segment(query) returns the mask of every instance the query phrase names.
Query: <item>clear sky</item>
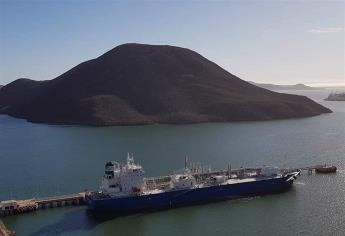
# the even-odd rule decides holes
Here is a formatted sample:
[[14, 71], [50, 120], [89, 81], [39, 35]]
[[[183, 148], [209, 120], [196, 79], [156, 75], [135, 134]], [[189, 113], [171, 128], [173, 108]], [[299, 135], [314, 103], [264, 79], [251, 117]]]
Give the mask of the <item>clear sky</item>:
[[53, 0], [37, 1], [0, 0], [0, 84], [6, 84], [18, 78], [23, 77], [39, 80], [52, 79], [85, 60], [94, 58], [122, 43], [132, 42], [154, 44], [166, 44], [180, 46], [195, 50], [242, 79], [268, 83], [285, 84], [303, 83], [314, 86], [344, 84], [344, 57], [345, 51], [344, 40], [344, 1], [266, 1], [262, 0], [250, 1], [115, 1]]

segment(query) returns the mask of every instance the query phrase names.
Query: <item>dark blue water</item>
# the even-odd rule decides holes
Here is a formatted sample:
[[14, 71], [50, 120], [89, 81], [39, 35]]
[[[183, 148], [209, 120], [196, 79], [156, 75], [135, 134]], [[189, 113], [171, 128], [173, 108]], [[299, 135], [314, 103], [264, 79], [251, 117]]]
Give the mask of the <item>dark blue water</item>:
[[87, 189], [97, 189], [100, 182], [105, 160], [125, 160], [126, 151], [134, 152], [136, 160], [143, 165], [148, 176], [164, 175], [182, 167], [184, 163], [184, 156], [188, 155], [193, 161], [211, 165], [212, 169], [225, 168], [229, 162], [233, 167], [248, 166], [275, 165], [283, 167], [297, 167], [316, 164], [329, 163], [337, 165], [340, 170], [337, 174], [327, 175], [301, 175], [291, 192], [283, 194], [204, 205], [148, 214], [142, 214], [112, 219], [97, 220], [87, 214], [84, 207], [67, 208], [42, 211], [8, 218], [4, 220], [8, 227], [16, 230], [19, 235], [177, 235], [332, 235], [343, 235], [345, 228], [345, 103], [322, 101], [328, 94], [327, 89], [319, 91], [293, 91], [307, 96], [332, 109], [334, 113], [309, 118], [264, 122], [249, 122], [185, 125], [160, 125], [129, 127], [108, 127], [100, 128], [35, 124], [5, 116], [0, 116], [0, 200], [12, 198], [24, 198], [78, 192]]

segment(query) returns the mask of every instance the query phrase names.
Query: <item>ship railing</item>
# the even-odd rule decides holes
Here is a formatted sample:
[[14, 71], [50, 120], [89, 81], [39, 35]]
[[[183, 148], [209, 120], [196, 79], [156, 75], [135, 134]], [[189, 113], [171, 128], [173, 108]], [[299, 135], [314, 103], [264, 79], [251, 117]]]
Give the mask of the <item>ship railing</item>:
[[160, 176], [158, 177], [154, 177], [146, 178], [144, 179], [146, 186], [146, 187], [148, 190], [157, 189], [157, 188], [159, 189], [168, 188], [166, 187], [170, 186], [171, 178], [171, 176]]
[[228, 176], [232, 178], [239, 178], [254, 177], [259, 175], [261, 171], [261, 168], [243, 168], [239, 169], [231, 170], [229, 173], [229, 170], [225, 170], [215, 171], [207, 173], [199, 173], [192, 175], [196, 178], [197, 182], [199, 180], [205, 180], [211, 177], [219, 175], [223, 175]]
[[[213, 182], [212, 177], [219, 175], [222, 175], [238, 179], [252, 177], [254, 178], [260, 175], [261, 169], [262, 168], [241, 168], [239, 169], [232, 169], [229, 174], [229, 170], [224, 170], [207, 172], [193, 173], [192, 174], [196, 180], [197, 185], [198, 184], [208, 184], [209, 182], [210, 186]], [[144, 180], [146, 185], [146, 188], [149, 190], [160, 188], [162, 189], [170, 186], [171, 178], [172, 180], [172, 175], [168, 175], [170, 176], [162, 176], [145, 178]]]

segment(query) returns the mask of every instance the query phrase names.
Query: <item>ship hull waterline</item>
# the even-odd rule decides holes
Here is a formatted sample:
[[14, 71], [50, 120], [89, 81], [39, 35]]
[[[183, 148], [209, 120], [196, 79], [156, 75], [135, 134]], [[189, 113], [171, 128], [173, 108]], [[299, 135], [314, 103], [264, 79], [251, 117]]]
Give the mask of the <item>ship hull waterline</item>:
[[236, 199], [266, 195], [285, 192], [291, 189], [296, 174], [291, 174], [284, 177], [232, 184], [221, 185], [217, 185], [206, 187], [169, 191], [161, 193], [115, 198], [108, 198], [94, 199], [89, 196], [85, 196], [89, 211], [95, 214], [120, 215], [124, 215], [142, 212], [151, 212], [161, 210], [165, 210], [184, 206], [204, 204], [213, 202]]

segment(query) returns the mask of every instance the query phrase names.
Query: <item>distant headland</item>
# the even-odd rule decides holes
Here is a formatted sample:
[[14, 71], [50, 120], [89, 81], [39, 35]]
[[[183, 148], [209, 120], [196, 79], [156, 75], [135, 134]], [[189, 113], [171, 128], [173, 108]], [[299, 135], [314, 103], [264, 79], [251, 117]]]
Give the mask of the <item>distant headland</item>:
[[313, 87], [305, 85], [301, 83], [293, 85], [281, 85], [262, 83], [258, 83], [251, 81], [247, 81], [250, 83], [259, 87], [260, 87], [271, 90], [314, 90], [325, 89], [323, 88], [317, 87]]
[[323, 100], [330, 101], [345, 101], [345, 92], [337, 93], [332, 93], [334, 92], [330, 93], [328, 97]]
[[116, 125], [132, 125], [162, 123], [173, 123], [177, 124], [186, 123], [213, 122], [246, 121], [259, 121], [303, 117], [313, 116], [331, 112], [331, 110], [303, 96], [278, 93], [261, 88], [242, 80], [195, 52], [185, 48], [163, 45], [126, 44], [116, 47], [95, 59], [84, 62], [52, 80], [36, 81], [29, 79], [18, 79], [0, 89], [0, 113], [22, 118], [32, 122], [38, 122], [62, 124], [75, 124], [101, 126]]

